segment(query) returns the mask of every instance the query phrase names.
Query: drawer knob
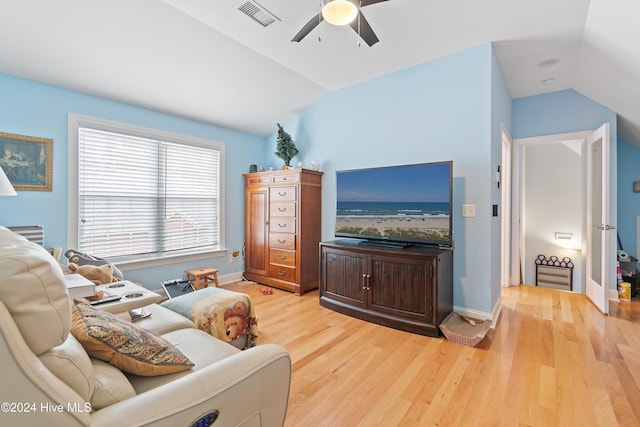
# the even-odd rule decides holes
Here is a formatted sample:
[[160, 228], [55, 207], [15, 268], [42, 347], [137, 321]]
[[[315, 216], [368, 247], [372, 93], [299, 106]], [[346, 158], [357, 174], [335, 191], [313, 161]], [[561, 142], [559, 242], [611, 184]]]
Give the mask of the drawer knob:
[[281, 276], [283, 276], [287, 273], [286, 272], [281, 270], [277, 270], [277, 274]]
[[278, 223], [278, 226], [283, 228], [287, 226], [287, 224]]
[[287, 241], [286, 240], [282, 240], [278, 238], [277, 241], [282, 244], [283, 244]]
[[284, 212], [288, 209], [284, 208], [279, 208], [278, 209], [280, 212]]
[[277, 255], [277, 258], [281, 260], [285, 260], [286, 258], [286, 256], [282, 255]]
[[278, 192], [278, 195], [282, 197], [286, 196], [287, 192], [286, 191], [284, 192]]

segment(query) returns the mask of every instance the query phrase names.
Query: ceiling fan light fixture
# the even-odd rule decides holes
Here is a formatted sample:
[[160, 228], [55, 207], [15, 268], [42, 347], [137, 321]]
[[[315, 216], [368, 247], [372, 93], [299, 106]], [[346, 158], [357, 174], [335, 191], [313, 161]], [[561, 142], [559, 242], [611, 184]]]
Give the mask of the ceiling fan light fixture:
[[358, 13], [358, 9], [356, 5], [350, 1], [346, 0], [331, 0], [322, 9], [322, 17], [331, 24], [340, 26], [349, 24], [355, 19]]

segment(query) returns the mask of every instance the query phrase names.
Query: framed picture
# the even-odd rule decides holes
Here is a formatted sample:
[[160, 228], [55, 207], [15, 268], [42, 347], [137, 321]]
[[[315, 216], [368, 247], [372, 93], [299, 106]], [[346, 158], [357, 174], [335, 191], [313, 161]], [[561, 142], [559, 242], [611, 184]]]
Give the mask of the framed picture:
[[20, 135], [0, 132], [0, 166], [16, 190], [52, 191], [52, 139]]

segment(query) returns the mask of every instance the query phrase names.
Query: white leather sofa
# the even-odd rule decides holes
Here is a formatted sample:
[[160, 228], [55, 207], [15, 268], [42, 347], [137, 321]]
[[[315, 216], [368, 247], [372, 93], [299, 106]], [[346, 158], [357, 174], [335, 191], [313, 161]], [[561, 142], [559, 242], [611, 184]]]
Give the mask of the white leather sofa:
[[225, 426], [282, 426], [285, 418], [289, 393], [291, 366], [289, 354], [283, 347], [267, 344], [241, 351], [195, 328], [188, 319], [157, 305], [147, 306], [153, 315], [135, 324], [154, 332], [172, 344], [193, 362], [194, 366], [185, 371], [157, 376], [137, 376], [124, 373], [108, 363], [91, 358], [70, 332], [72, 306], [60, 267], [45, 249], [0, 226], [0, 404], [0, 425], [84, 426], [190, 426], [207, 417], [200, 425]]

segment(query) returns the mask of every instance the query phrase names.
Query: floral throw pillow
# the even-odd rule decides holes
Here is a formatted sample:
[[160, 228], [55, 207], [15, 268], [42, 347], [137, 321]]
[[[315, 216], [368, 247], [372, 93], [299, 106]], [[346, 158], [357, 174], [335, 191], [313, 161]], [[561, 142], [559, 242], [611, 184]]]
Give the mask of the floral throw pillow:
[[154, 376], [177, 372], [189, 369], [194, 365], [186, 356], [165, 339], [145, 329], [138, 327], [130, 322], [118, 318], [111, 314], [80, 301], [74, 301], [73, 308], [71, 333], [82, 345], [90, 356], [110, 363], [125, 372], [136, 375], [145, 376]]

